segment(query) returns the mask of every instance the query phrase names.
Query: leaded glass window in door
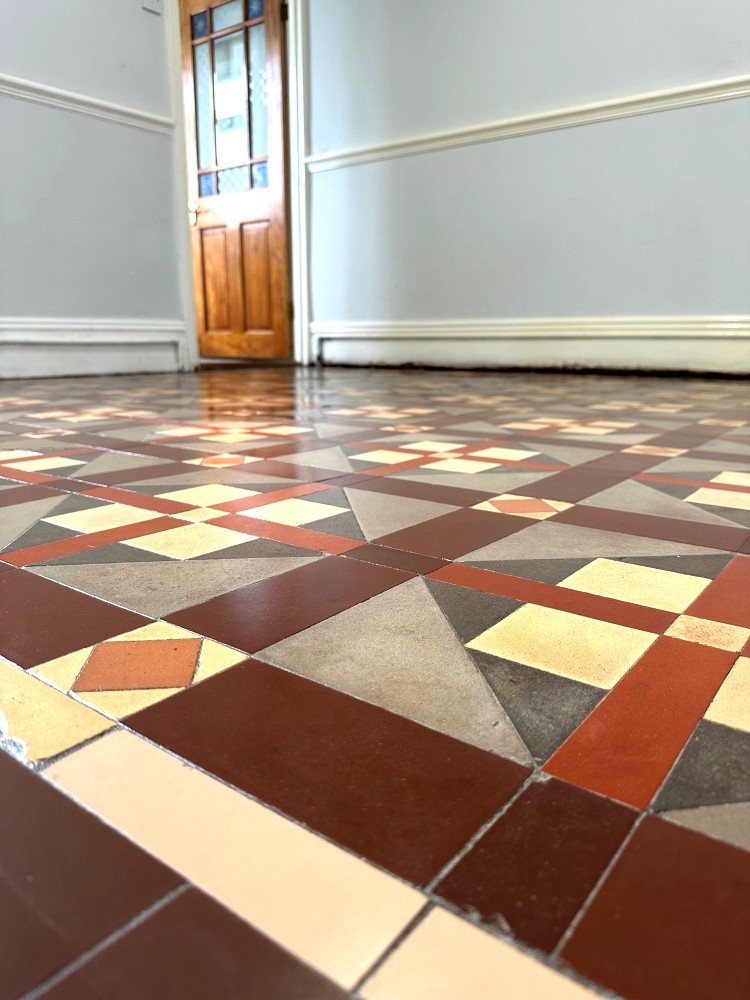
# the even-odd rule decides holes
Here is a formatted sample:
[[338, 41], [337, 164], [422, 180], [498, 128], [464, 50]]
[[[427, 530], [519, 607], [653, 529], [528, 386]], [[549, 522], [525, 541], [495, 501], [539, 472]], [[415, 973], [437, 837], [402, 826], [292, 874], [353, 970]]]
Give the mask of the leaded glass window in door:
[[268, 72], [267, 68], [264, 0], [231, 0], [193, 14], [191, 21], [191, 38], [195, 96], [198, 189], [201, 196], [236, 194], [268, 186]]

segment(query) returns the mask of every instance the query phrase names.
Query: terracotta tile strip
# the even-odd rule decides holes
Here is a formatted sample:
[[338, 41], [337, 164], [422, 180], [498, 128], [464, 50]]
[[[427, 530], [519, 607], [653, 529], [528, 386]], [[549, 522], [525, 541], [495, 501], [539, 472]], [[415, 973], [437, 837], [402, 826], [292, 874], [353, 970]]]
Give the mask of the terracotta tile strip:
[[194, 509], [196, 505], [139, 493], [108, 487], [93, 489], [89, 488], [82, 492], [87, 496], [118, 503], [137, 508], [162, 513], [166, 515], [177, 514]]
[[60, 492], [55, 488], [50, 488], [46, 486], [26, 485], [22, 486], [16, 486], [6, 489], [0, 490], [0, 507], [3, 507], [45, 499], [49, 499], [58, 496], [60, 500], [64, 499], [64, 492]]
[[31, 471], [25, 471], [20, 469], [12, 468], [0, 464], [0, 477], [13, 481], [30, 484], [38, 484], [49, 483], [60, 478], [46, 473]]
[[554, 519], [556, 523], [563, 523], [650, 538], [679, 542], [734, 552], [739, 550], [750, 538], [750, 531], [746, 529], [684, 521], [672, 518], [583, 506], [574, 506], [556, 515]]
[[686, 614], [697, 617], [709, 619], [745, 628], [750, 627], [750, 558], [739, 554], [730, 562], [687, 610]]
[[661, 636], [544, 766], [545, 772], [640, 809], [646, 808], [729, 672], [738, 654]]
[[326, 483], [307, 483], [242, 498], [213, 505], [218, 512], [235, 513], [251, 509], [290, 498], [299, 498], [327, 490], [331, 487]]
[[2, 553], [0, 559], [5, 562], [17, 567], [22, 567], [51, 560], [77, 552], [81, 552], [134, 538], [141, 537], [176, 527], [182, 527], [185, 523], [166, 516], [145, 522], [75, 536], [15, 551]]
[[705, 488], [735, 492], [743, 492], [750, 493], [750, 487], [746, 486], [731, 484], [713, 482], [709, 481], [655, 474], [644, 473], [633, 477], [635, 480], [643, 482], [652, 482], [696, 488]]
[[348, 552], [365, 544], [364, 542], [327, 534], [302, 527], [284, 525], [262, 519], [256, 519], [236, 514], [228, 514], [211, 520], [209, 523], [263, 538], [275, 540], [303, 548], [335, 555]]
[[658, 634], [663, 633], [679, 615], [675, 613], [646, 607], [610, 598], [578, 591], [459, 564], [452, 564], [429, 574], [430, 578], [468, 588], [591, 618]]

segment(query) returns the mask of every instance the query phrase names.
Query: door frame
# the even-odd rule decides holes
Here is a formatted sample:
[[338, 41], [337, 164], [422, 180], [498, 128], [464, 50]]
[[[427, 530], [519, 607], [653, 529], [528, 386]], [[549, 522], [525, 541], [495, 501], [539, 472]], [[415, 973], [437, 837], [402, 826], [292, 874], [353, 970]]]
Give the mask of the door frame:
[[[287, 206], [289, 239], [290, 293], [294, 309], [292, 323], [292, 360], [304, 366], [311, 363], [311, 346], [309, 334], [308, 194], [307, 149], [307, 130], [305, 88], [307, 77], [307, 0], [288, 0], [289, 14], [287, 25], [286, 64], [287, 146], [288, 153]], [[188, 190], [188, 176], [185, 158], [185, 115], [183, 101], [183, 73], [180, 28], [179, 0], [165, 0], [164, 8], [168, 66], [174, 124], [175, 174], [178, 250], [178, 262], [191, 369], [198, 368], [199, 352], [195, 306], [190, 225], [187, 212]]]

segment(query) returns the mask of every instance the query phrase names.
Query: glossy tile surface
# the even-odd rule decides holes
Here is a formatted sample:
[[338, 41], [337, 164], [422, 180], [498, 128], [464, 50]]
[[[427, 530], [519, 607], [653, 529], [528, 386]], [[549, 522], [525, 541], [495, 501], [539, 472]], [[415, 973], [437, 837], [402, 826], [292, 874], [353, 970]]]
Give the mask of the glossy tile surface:
[[[55, 962], [76, 962], [46, 986], [49, 996], [98, 996], [116, 972], [126, 993], [238, 994], [475, 999], [590, 995], [581, 978], [630, 1000], [672, 995], [729, 997], [748, 976], [748, 949], [733, 946], [750, 907], [741, 888], [750, 835], [750, 399], [742, 381], [598, 376], [257, 368], [190, 375], [6, 382], [0, 395], [0, 751], [41, 772], [202, 892], [145, 901], [122, 918], [106, 948], [77, 961], [91, 940], [72, 936], [68, 953], [35, 930], [38, 955], [19, 948], [35, 986]], [[193, 949], [183, 970], [167, 959], [196, 921], [227, 944], [224, 964], [216, 947]], [[63, 851], [75, 828], [65, 818], [33, 834]], [[721, 968], [709, 982], [703, 936]], [[623, 905], [622, 942], [611, 923]]]

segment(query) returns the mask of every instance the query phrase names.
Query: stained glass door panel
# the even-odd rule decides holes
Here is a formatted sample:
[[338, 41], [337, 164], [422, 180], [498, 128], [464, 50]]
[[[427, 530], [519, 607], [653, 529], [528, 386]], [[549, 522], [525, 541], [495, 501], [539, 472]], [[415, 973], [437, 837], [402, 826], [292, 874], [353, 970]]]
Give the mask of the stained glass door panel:
[[280, 0], [222, 0], [213, 4], [202, 0], [180, 0], [181, 10], [188, 167], [190, 182], [190, 218], [193, 229], [193, 270], [202, 356], [212, 357], [282, 358], [290, 354], [288, 276], [285, 206], [283, 94], [283, 28]]

